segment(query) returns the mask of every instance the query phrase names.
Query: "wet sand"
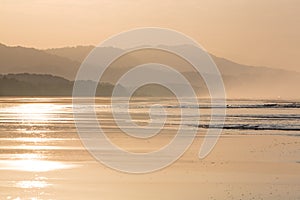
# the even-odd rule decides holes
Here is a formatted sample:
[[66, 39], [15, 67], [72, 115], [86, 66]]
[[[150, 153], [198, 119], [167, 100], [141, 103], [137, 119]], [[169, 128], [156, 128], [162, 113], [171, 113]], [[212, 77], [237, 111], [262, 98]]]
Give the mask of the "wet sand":
[[[46, 162], [44, 168], [39, 162], [33, 163], [31, 157], [28, 162], [16, 164], [22, 159], [11, 159], [6, 165], [11, 165], [6, 168], [2, 158], [0, 163], [1, 169], [0, 199], [131, 199], [236, 199], [300, 199], [300, 171], [299, 154], [300, 138], [285, 136], [251, 136], [222, 136], [213, 151], [205, 159], [200, 160], [197, 156], [203, 137], [199, 136], [187, 152], [174, 164], [157, 172], [140, 175], [128, 174], [115, 171], [95, 161], [82, 147], [78, 139], [62, 145], [68, 150], [60, 152], [59, 159], [46, 158]], [[71, 153], [77, 148], [76, 154]], [[41, 142], [41, 146], [48, 144]], [[56, 145], [52, 141], [51, 145]]]

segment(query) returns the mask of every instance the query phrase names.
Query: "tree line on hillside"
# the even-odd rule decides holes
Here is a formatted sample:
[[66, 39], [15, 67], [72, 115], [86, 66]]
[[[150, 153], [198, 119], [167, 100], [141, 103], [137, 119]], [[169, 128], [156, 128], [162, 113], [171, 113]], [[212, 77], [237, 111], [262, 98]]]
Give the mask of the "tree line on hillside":
[[[50, 75], [38, 75], [22, 74], [14, 75], [10, 74], [8, 75], [1, 75], [0, 80], [0, 96], [71, 96], [72, 94], [74, 82], [59, 77], [55, 77]], [[114, 88], [114, 85], [107, 83], [99, 83], [96, 92], [96, 96], [111, 96], [112, 92]], [[88, 86], [92, 84], [85, 81], [81, 81], [80, 84]]]

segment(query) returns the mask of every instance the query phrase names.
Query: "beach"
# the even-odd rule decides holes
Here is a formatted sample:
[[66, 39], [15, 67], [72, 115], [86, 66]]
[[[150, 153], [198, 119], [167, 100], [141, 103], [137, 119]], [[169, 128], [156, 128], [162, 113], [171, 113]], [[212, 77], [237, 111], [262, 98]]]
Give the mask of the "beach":
[[[277, 102], [272, 109], [258, 106], [267, 104], [255, 101], [252, 105], [260, 105], [249, 110], [249, 102], [234, 101], [229, 105], [248, 105], [228, 111], [228, 117], [225, 127], [234, 127], [230, 120], [241, 122], [246, 119], [251, 126], [251, 116], [274, 116], [266, 119], [266, 124], [276, 124], [267, 129], [261, 119], [255, 122], [256, 128], [249, 126], [238, 129], [236, 127], [224, 129], [216, 145], [209, 155], [203, 159], [199, 159], [198, 154], [207, 129], [199, 128], [197, 136], [188, 150], [173, 164], [155, 172], [143, 174], [133, 174], [120, 172], [109, 168], [103, 164], [96, 161], [85, 148], [81, 142], [77, 133], [72, 116], [72, 107], [70, 99], [16, 98], [12, 99], [2, 98], [0, 118], [1, 122], [0, 171], [0, 199], [109, 199], [113, 200], [124, 199], [132, 200], [139, 199], [250, 199], [300, 199], [300, 140], [298, 128], [299, 124], [299, 108], [286, 108], [291, 105], [298, 105], [293, 102]], [[121, 134], [118, 130], [111, 127], [111, 119], [105, 119], [105, 115], [101, 115], [100, 121], [102, 120], [110, 138], [117, 145], [134, 152], [147, 152], [161, 147], [174, 137], [174, 125], [167, 123], [166, 127], [159, 135], [143, 141], [137, 140], [129, 141], [128, 135]], [[246, 118], [234, 119], [234, 113], [247, 114]], [[138, 102], [139, 110], [142, 101], [148, 105], [149, 101], [143, 99]], [[105, 104], [106, 100], [100, 99], [101, 105]], [[134, 113], [139, 116], [142, 112]]]

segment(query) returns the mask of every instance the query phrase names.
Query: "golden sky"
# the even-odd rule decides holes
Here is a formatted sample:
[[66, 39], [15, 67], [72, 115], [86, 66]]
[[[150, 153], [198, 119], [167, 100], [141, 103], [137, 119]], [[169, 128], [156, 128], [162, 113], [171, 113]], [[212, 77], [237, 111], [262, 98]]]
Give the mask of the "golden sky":
[[218, 56], [227, 58], [244, 64], [274, 67], [300, 71], [300, 0], [294, 0], [88, 0], [0, 0], [0, 42], [9, 45], [18, 45], [39, 48], [47, 48], [80, 45], [98, 44], [108, 37], [119, 32], [134, 28], [152, 26], [169, 28], [174, 29], [194, 38], [210, 52]]

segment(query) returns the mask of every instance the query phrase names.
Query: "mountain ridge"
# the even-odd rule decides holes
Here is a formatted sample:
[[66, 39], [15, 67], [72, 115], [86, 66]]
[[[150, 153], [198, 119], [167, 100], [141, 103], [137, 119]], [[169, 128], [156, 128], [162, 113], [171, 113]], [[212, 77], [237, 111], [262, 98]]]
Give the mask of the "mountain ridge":
[[[276, 97], [280, 96], [287, 97], [297, 97], [298, 85], [300, 85], [300, 73], [281, 69], [275, 69], [267, 67], [252, 66], [239, 64], [224, 58], [210, 55], [218, 67], [222, 75], [227, 93], [229, 97], [260, 97], [269, 96]], [[42, 50], [20, 46], [10, 47], [0, 43], [0, 74], [19, 73], [42, 74], [49, 74], [62, 77], [71, 81], [74, 80], [82, 60], [94, 49], [94, 46], [84, 46], [57, 48]], [[147, 52], [134, 52], [137, 54], [131, 54], [125, 58], [121, 59], [111, 65], [108, 75], [103, 78], [102, 82], [108, 82], [114, 85], [117, 79], [127, 70], [135, 66], [157, 59], [157, 63], [162, 63], [167, 62], [168, 65], [180, 69], [185, 69], [185, 63], [166, 54], [164, 58], [152, 51], [148, 56]], [[203, 88], [204, 83], [203, 80], [199, 80], [199, 75], [192, 71], [182, 71], [183, 75], [200, 88]], [[95, 49], [105, 53], [109, 53], [124, 50], [111, 47], [107, 49]], [[153, 71], [152, 73], [160, 75], [161, 73]], [[169, 79], [176, 83], [176, 79]], [[169, 47], [172, 48], [181, 48], [179, 47]], [[189, 48], [188, 46], [183, 48]]]
[[[64, 53], [67, 58], [68, 58], [75, 61], [82, 62], [86, 56], [97, 46], [91, 45], [79, 45], [75, 46], [71, 46], [56, 48], [40, 49], [50, 54], [61, 56], [63, 56]], [[282, 68], [274, 68], [266, 66], [262, 66], [245, 64], [240, 63], [223, 57], [217, 56], [213, 54], [209, 53], [209, 54], [215, 62], [217, 60], [221, 60], [227, 62], [228, 62], [231, 64], [238, 65], [242, 65], [246, 67], [253, 68], [259, 68], [272, 70], [290, 72], [295, 73], [299, 73], [300, 75], [300, 72], [295, 71], [291, 70], [287, 70]], [[79, 58], [74, 56], [75, 55], [70, 55], [70, 54], [70, 52], [66, 52], [62, 53], [62, 51], [76, 50], [77, 49], [81, 49], [80, 51], [85, 55], [81, 55]], [[65, 54], [69, 54], [69, 55], [67, 55]]]

